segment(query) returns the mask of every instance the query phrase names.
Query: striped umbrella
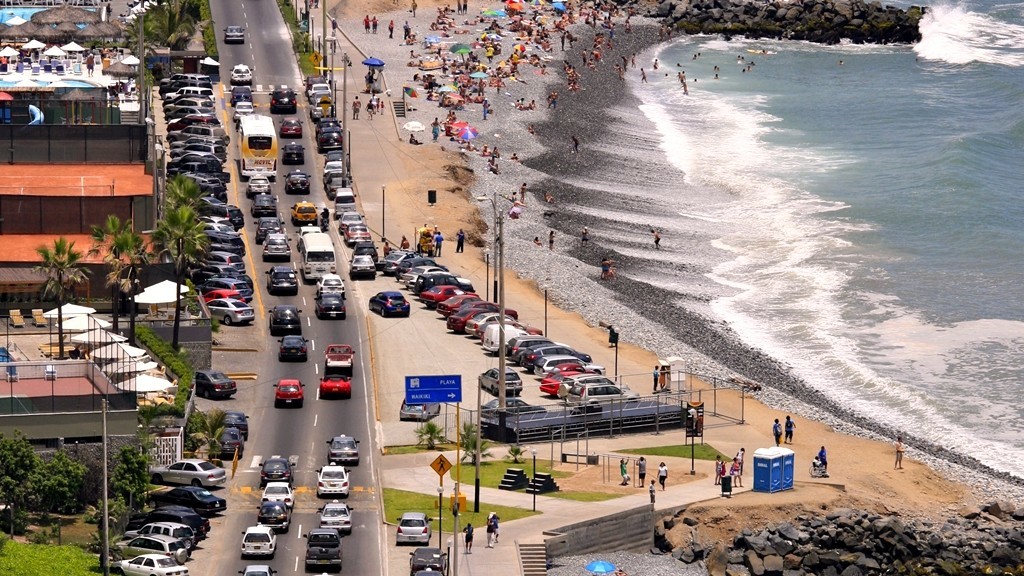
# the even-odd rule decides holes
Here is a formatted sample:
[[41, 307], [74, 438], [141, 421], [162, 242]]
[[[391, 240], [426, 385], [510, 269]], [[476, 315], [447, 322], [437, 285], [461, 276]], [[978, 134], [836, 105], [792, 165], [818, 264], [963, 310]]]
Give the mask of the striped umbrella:
[[470, 140], [475, 139], [479, 135], [477, 130], [471, 126], [467, 126], [458, 131], [457, 137], [462, 140]]

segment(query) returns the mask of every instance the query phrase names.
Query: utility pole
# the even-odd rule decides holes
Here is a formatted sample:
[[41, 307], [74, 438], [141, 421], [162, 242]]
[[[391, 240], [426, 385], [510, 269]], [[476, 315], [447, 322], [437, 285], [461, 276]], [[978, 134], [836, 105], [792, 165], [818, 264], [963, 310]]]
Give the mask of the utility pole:
[[343, 134], [343, 143], [344, 160], [346, 171], [350, 185], [351, 185], [351, 133], [347, 129], [347, 120], [348, 116], [347, 109], [348, 105], [347, 94], [347, 71], [352, 64], [346, 51], [342, 59], [343, 74], [342, 89], [342, 104], [341, 102], [342, 111], [341, 118]]
[[103, 438], [102, 447], [102, 497], [103, 503], [102, 514], [101, 541], [101, 554], [100, 559], [104, 576], [110, 576], [109, 557], [109, 524], [108, 481], [108, 449], [107, 416], [108, 403], [105, 396], [101, 403], [102, 411], [102, 434]]

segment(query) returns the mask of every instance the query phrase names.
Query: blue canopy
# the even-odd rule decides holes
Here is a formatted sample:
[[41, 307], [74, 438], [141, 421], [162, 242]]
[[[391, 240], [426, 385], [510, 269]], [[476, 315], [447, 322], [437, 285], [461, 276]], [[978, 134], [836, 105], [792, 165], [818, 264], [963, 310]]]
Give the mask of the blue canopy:
[[595, 574], [611, 574], [617, 569], [612, 563], [602, 560], [596, 560], [586, 565], [586, 570]]
[[381, 60], [377, 58], [371, 57], [364, 60], [361, 64], [371, 67], [382, 67], [386, 64]]

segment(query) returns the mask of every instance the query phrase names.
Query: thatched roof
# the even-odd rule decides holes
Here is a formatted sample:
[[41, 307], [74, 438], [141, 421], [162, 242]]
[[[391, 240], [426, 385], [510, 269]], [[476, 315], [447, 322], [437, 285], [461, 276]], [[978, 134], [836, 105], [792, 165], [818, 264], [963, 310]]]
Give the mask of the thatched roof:
[[33, 22], [27, 22], [22, 24], [14, 26], [8, 26], [0, 27], [0, 39], [6, 40], [29, 39], [34, 37], [36, 32], [44, 27]]
[[31, 16], [31, 21], [40, 24], [58, 24], [66, 22], [73, 23], [97, 23], [101, 21], [101, 14], [97, 11], [92, 11], [72, 6], [65, 5], [40, 11]]
[[137, 76], [138, 73], [136, 67], [127, 65], [122, 62], [117, 62], [103, 68], [102, 72], [105, 76], [129, 78]]

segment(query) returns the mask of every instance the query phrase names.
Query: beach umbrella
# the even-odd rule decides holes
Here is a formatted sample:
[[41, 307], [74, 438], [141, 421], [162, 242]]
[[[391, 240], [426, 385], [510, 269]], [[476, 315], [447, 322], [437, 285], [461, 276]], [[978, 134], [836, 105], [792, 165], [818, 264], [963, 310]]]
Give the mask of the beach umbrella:
[[78, 23], [96, 23], [100, 22], [102, 18], [100, 12], [87, 10], [73, 6], [65, 5], [39, 11], [31, 16], [31, 21], [35, 23], [48, 25], [59, 24], [63, 22]]
[[14, 100], [13, 96], [7, 92], [0, 91], [0, 102], [9, 102]]
[[45, 48], [47, 46], [44, 43], [34, 39], [33, 39], [28, 42], [22, 46], [23, 49], [30, 50], [37, 50]]
[[[60, 307], [60, 314], [65, 318], [72, 316], [93, 314], [97, 311], [93, 308], [67, 303]], [[58, 309], [56, 308], [45, 312], [43, 315], [46, 318], [58, 318]]]
[[97, 359], [139, 358], [147, 354], [146, 350], [129, 345], [122, 342], [114, 342], [92, 351], [91, 356]]
[[83, 331], [109, 327], [111, 323], [102, 319], [86, 315], [79, 315], [64, 319], [63, 326], [65, 331]]
[[478, 79], [485, 79], [489, 78], [489, 74], [485, 72], [477, 72], [470, 74], [469, 78]]
[[447, 93], [456, 92], [457, 89], [451, 86], [447, 85], [446, 85], [436, 89], [440, 93]]
[[489, 33], [484, 35], [484, 39], [498, 41], [502, 40], [502, 36], [499, 35], [494, 33]]
[[470, 126], [468, 126], [458, 131], [457, 137], [462, 140], [471, 140], [477, 138], [479, 134], [477, 130]]
[[517, 11], [523, 11], [526, 7], [520, 2], [506, 2], [506, 8], [510, 10]]
[[127, 65], [123, 61], [114, 63], [102, 69], [102, 74], [105, 76], [125, 78], [131, 78], [137, 76], [137, 72], [135, 67]]
[[[101, 328], [96, 328], [76, 335], [71, 338], [72, 343], [89, 344], [107, 344], [126, 341], [128, 338], [110, 332]], [[78, 318], [88, 319], [88, 316], [79, 316]], [[67, 323], [65, 323], [65, 330], [68, 330]]]
[[5, 46], [0, 52], [0, 57], [5, 57], [9, 58], [21, 55], [19, 51], [9, 46]]
[[403, 93], [411, 98], [417, 98], [418, 94], [415, 88], [410, 86], [403, 86]]
[[21, 17], [16, 15], [8, 19], [4, 22], [9, 26], [18, 26], [24, 24], [29, 21]]
[[80, 52], [86, 49], [73, 41], [65, 45], [60, 48], [66, 52]]
[[559, 12], [563, 12], [566, 10], [566, 6], [561, 2], [555, 2], [551, 5], [553, 9]]
[[470, 125], [468, 122], [464, 121], [458, 121], [451, 123], [451, 127], [455, 130], [460, 130], [463, 128], [469, 127]]
[[139, 374], [134, 379], [119, 383], [115, 386], [124, 391], [133, 391], [139, 393], [161, 392], [171, 388], [174, 384], [167, 379], [147, 374]]
[[[146, 288], [139, 294], [134, 297], [135, 304], [152, 304], [156, 305], [163, 304], [170, 304], [176, 302], [178, 298], [175, 295], [177, 282], [166, 280], [150, 286]], [[179, 294], [183, 295], [188, 293], [189, 289], [186, 285], [181, 285]]]
[[[5, 26], [0, 32], [0, 36], [5, 39], [14, 40], [26, 38], [30, 38], [36, 34], [43, 26], [31, 22], [27, 22], [20, 25], [14, 26]], [[35, 49], [39, 48], [31, 48]]]
[[506, 12], [503, 10], [490, 9], [482, 11], [482, 15], [486, 17], [499, 18], [503, 18], [507, 16]]
[[120, 25], [113, 22], [101, 22], [93, 24], [89, 24], [85, 28], [80, 30], [75, 36], [80, 39], [92, 39], [119, 38], [124, 35], [124, 30]]
[[43, 52], [44, 55], [52, 57], [62, 57], [66, 56], [66, 52], [61, 49], [60, 47], [56, 46], [52, 46]]
[[204, 59], [199, 63], [206, 66], [219, 66], [219, 62], [208, 56]]
[[407, 130], [411, 132], [419, 132], [425, 130], [425, 126], [421, 122], [415, 121], [411, 121], [403, 124], [403, 129]]
[[125, 64], [129, 66], [136, 66], [140, 64], [140, 59], [133, 55], [129, 55], [121, 60], [121, 63]]
[[463, 55], [468, 54], [472, 52], [472, 48], [466, 44], [458, 43], [451, 46], [449, 50], [451, 53]]
[[612, 563], [601, 560], [597, 560], [587, 564], [584, 568], [588, 571], [595, 574], [610, 574], [615, 572], [616, 568]]
[[382, 67], [386, 65], [382, 60], [373, 57], [369, 57], [362, 61], [362, 64], [371, 67]]

